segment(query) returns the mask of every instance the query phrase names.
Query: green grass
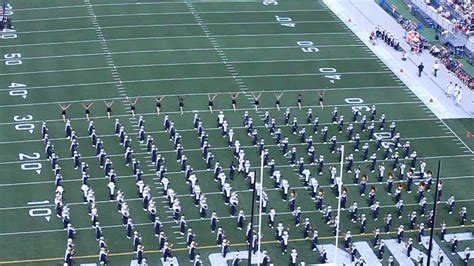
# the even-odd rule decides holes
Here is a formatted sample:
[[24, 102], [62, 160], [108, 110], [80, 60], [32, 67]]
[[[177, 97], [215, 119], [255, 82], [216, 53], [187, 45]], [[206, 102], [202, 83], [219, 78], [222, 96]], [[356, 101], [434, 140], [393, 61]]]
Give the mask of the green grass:
[[473, 126], [472, 119], [448, 119], [443, 121], [462, 139], [464, 143], [470, 147], [472, 150], [474, 147], [474, 140], [472, 136], [469, 136], [468, 132], [472, 133], [474, 130]]
[[[43, 265], [60, 264], [64, 254], [66, 238], [61, 221], [53, 215], [48, 223], [43, 217], [30, 217], [27, 202], [49, 200], [50, 204], [40, 208], [51, 208], [54, 201], [54, 179], [44, 155], [40, 131], [41, 121], [47, 121], [50, 137], [60, 158], [66, 192], [65, 202], [70, 205], [72, 222], [77, 230], [76, 259], [77, 263], [96, 262], [98, 249], [80, 190], [81, 176], [68, 158], [69, 141], [64, 138], [64, 127], [57, 102], [71, 102], [68, 114], [79, 138], [80, 152], [90, 167], [90, 184], [95, 190], [101, 224], [111, 252], [109, 257], [112, 265], [125, 265], [133, 258], [131, 241], [127, 239], [114, 203], [108, 201], [107, 183], [87, 136], [87, 122], [80, 102], [94, 102], [91, 112], [98, 132], [119, 176], [118, 185], [124, 192], [136, 227], [142, 234], [148, 257], [155, 265], [161, 256], [153, 230], [136, 192], [135, 182], [130, 169], [123, 164], [123, 150], [113, 132], [114, 119], [107, 120], [103, 99], [115, 99], [113, 116], [120, 119], [130, 136], [135, 138], [136, 134], [125, 97], [140, 97], [136, 111], [146, 118], [146, 131], [151, 134], [165, 158], [172, 186], [182, 202], [183, 212], [197, 236], [198, 250], [207, 266], [208, 254], [220, 251], [215, 245], [215, 234], [209, 233], [209, 220], [201, 221], [179, 167], [173, 147], [162, 127], [164, 114], [168, 114], [183, 137], [185, 152], [199, 179], [211, 211], [216, 210], [233, 250], [246, 248], [244, 234], [236, 229], [236, 218], [231, 218], [211, 172], [207, 172], [199, 150], [197, 134], [192, 128], [193, 110], [198, 111], [210, 138], [211, 150], [226, 168], [232, 159], [232, 152], [216, 127], [217, 112], [210, 114], [207, 110], [207, 94], [220, 93], [215, 101], [215, 110], [223, 110], [253, 166], [259, 166], [258, 148], [253, 147], [242, 126], [242, 113], [248, 110], [278, 167], [298, 194], [298, 203], [317, 228], [324, 243], [333, 243], [332, 234], [298, 176], [264, 128], [258, 116], [268, 109], [284, 133], [298, 149], [298, 156], [305, 156], [304, 147], [283, 123], [284, 108], [291, 107], [300, 124], [304, 122], [307, 109], [311, 107], [319, 119], [351, 151], [354, 143], [346, 143], [346, 133], [339, 134], [335, 125], [330, 124], [332, 108], [337, 106], [346, 121], [350, 121], [352, 104], [345, 103], [345, 98], [361, 98], [366, 106], [377, 105], [378, 114], [386, 113], [388, 124], [395, 120], [404, 140], [410, 140], [412, 147], [428, 164], [428, 169], [435, 169], [438, 160], [443, 159], [444, 195], [455, 194], [458, 201], [472, 210], [474, 206], [469, 187], [473, 172], [472, 155], [442, 123], [384, 66], [382, 62], [321, 3], [317, 1], [301, 1], [283, 2], [276, 6], [264, 6], [258, 2], [194, 2], [194, 6], [228, 60], [245, 86], [243, 92], [185, 4], [180, 1], [118, 5], [110, 5], [109, 1], [92, 1], [94, 11], [125, 91], [119, 90], [86, 9], [83, 1], [19, 1], [14, 2], [14, 18], [18, 39], [1, 41], [0, 45], [4, 53], [22, 53], [22, 64], [17, 66], [1, 66], [0, 130], [2, 177], [1, 181], [0, 264]], [[302, 228], [295, 228], [288, 204], [281, 201], [280, 191], [273, 189], [273, 181], [265, 174], [264, 181], [270, 201], [268, 206], [275, 208], [279, 214], [277, 219], [290, 227], [291, 245], [297, 248], [301, 259], [310, 264], [320, 260], [310, 249], [310, 242], [302, 239]], [[174, 253], [184, 265], [187, 261], [187, 250], [183, 239], [176, 238], [174, 225], [161, 201], [162, 191], [155, 186], [154, 172], [145, 165], [150, 157], [141, 150], [142, 146], [134, 138], [133, 147], [145, 173], [144, 181], [152, 187], [152, 194], [158, 204], [158, 214], [165, 225], [165, 231], [174, 246]], [[273, 241], [274, 230], [268, 228], [264, 215], [263, 232], [264, 247], [277, 265], [287, 262], [289, 255], [281, 255], [279, 245]], [[234, 190], [239, 191], [240, 207], [250, 216], [251, 195], [246, 181], [239, 174], [232, 183]], [[30, 155], [36, 152], [41, 154], [40, 160], [30, 160], [42, 164], [41, 174], [20, 169], [19, 153]], [[370, 214], [366, 199], [358, 196], [357, 187], [351, 180], [352, 176], [344, 174], [343, 178], [349, 191], [349, 202], [358, 201], [362, 213]], [[445, 121], [472, 150], [472, 139], [465, 139], [465, 129], [472, 130], [472, 120]], [[380, 190], [377, 197], [383, 206], [381, 216], [388, 212], [395, 213], [393, 199], [385, 195], [385, 184], [373, 183]], [[337, 164], [337, 157], [329, 152], [329, 144], [322, 144], [320, 134], [314, 136], [317, 154], [325, 154], [326, 164]], [[36, 128], [32, 134], [14, 128], [21, 123], [11, 120], [18, 115], [30, 115]], [[325, 202], [334, 208], [337, 204], [335, 194], [329, 186], [329, 176], [327, 172], [318, 179], [326, 192]], [[27, 84], [28, 98], [10, 96], [8, 86], [13, 82]], [[445, 205], [441, 204], [437, 219], [447, 221], [448, 226], [458, 226], [458, 216], [448, 216]], [[343, 76], [332, 85], [319, 68], [334, 68]], [[316, 53], [305, 53], [297, 46], [297, 41], [312, 41], [320, 50]], [[294, 28], [280, 26], [275, 20], [275, 15], [291, 17], [297, 24]], [[342, 212], [341, 229], [358, 232], [358, 227], [349, 222], [349, 213]], [[368, 162], [361, 162], [361, 154], [355, 153], [356, 162], [374, 183], [376, 174], [370, 174]], [[259, 113], [254, 112], [249, 92], [262, 93]], [[186, 95], [185, 113], [182, 117], [178, 112], [176, 94]], [[231, 110], [229, 92], [240, 92], [237, 113]], [[406, 214], [417, 207], [414, 195], [405, 194]], [[281, 112], [274, 108], [274, 92], [284, 92]], [[164, 95], [162, 114], [156, 116], [154, 96]], [[317, 101], [317, 93], [326, 88], [326, 107], [321, 110]], [[296, 109], [296, 95], [301, 92], [303, 96], [303, 110]], [[369, 220], [368, 232], [384, 223]], [[87, 28], [77, 31], [51, 31], [71, 28]], [[33, 9], [66, 5], [70, 7], [44, 9]], [[394, 219], [394, 226], [408, 221]], [[368, 134], [364, 132], [360, 134], [365, 143]], [[317, 167], [307, 165], [314, 175]], [[181, 23], [192, 24], [187, 26], [169, 25]], [[459, 258], [451, 257], [453, 262], [460, 263]], [[442, 247], [448, 251], [449, 245], [445, 242]], [[128, 3], [116, 0], [112, 3]]]

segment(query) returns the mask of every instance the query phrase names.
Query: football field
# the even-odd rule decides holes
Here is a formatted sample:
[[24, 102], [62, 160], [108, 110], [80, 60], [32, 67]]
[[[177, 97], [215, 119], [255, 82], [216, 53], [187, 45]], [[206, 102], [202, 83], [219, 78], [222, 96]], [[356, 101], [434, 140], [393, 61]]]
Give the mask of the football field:
[[[439, 242], [439, 225], [444, 219], [450, 233], [471, 231], [474, 200], [472, 189], [474, 174], [474, 140], [465, 134], [474, 124], [472, 119], [439, 120], [430, 110], [358, 37], [319, 0], [280, 1], [277, 5], [264, 5], [259, 1], [202, 1], [100, 0], [38, 1], [16, 0], [10, 11], [15, 31], [1, 32], [0, 93], [0, 265], [62, 265], [67, 238], [62, 221], [55, 213], [55, 179], [50, 162], [46, 158], [40, 127], [45, 120], [62, 170], [65, 204], [70, 207], [71, 220], [76, 232], [74, 264], [98, 263], [99, 249], [81, 190], [81, 171], [75, 169], [69, 151], [71, 142], [66, 138], [59, 104], [71, 104], [66, 113], [78, 138], [81, 160], [89, 164], [89, 184], [95, 191], [99, 219], [109, 250], [109, 265], [128, 265], [135, 259], [132, 240], [127, 239], [116, 202], [109, 200], [108, 182], [87, 132], [88, 124], [82, 104], [92, 103], [91, 118], [117, 173], [117, 187], [124, 192], [136, 230], [141, 233], [149, 265], [160, 265], [161, 252], [148, 215], [138, 194], [131, 167], [124, 165], [124, 149], [114, 131], [116, 117], [131, 137], [134, 157], [141, 162], [144, 182], [150, 186], [164, 230], [180, 265], [190, 265], [186, 242], [173, 218], [146, 146], [137, 139], [139, 115], [145, 119], [145, 132], [153, 137], [160, 154], [164, 157], [170, 184], [181, 203], [182, 213], [196, 235], [197, 249], [205, 265], [210, 265], [209, 255], [220, 252], [215, 234], [210, 231], [210, 213], [215, 210], [230, 245], [230, 251], [246, 250], [245, 230], [237, 230], [237, 217], [232, 217], [211, 171], [206, 170], [197, 133], [193, 126], [193, 116], [197, 112], [209, 137], [210, 150], [227, 174], [230, 161], [238, 163], [215, 121], [220, 110], [233, 130], [254, 170], [260, 175], [259, 146], [254, 146], [243, 123], [243, 113], [247, 111], [277, 168], [297, 194], [297, 203], [319, 233], [320, 244], [334, 244], [333, 228], [327, 224], [298, 173], [298, 166], [292, 167], [262, 121], [266, 110], [292, 146], [297, 148], [297, 158], [306, 158], [305, 167], [317, 178], [324, 193], [324, 205], [337, 209], [336, 190], [330, 186], [330, 166], [339, 166], [339, 155], [330, 153], [330, 142], [324, 143], [320, 132], [313, 134], [313, 125], [307, 124], [306, 113], [310, 107], [319, 120], [319, 127], [329, 126], [328, 138], [336, 135], [338, 145], [343, 144], [347, 153], [354, 153], [354, 165], [370, 178], [368, 188], [375, 186], [381, 207], [380, 218], [390, 212], [394, 217], [392, 232], [382, 235], [384, 239], [395, 238], [398, 225], [408, 226], [408, 215], [413, 210], [419, 211], [415, 184], [413, 193], [402, 192], [405, 205], [403, 219], [397, 219], [394, 197], [387, 195], [385, 179], [392, 170], [392, 159], [383, 160], [383, 149], [377, 151], [375, 141], [369, 141], [369, 133], [361, 130], [360, 116], [354, 124], [354, 133], [360, 133], [361, 144], [370, 143], [369, 155], [377, 153], [377, 166], [383, 163], [386, 167], [384, 182], [377, 182], [378, 172], [370, 173], [371, 161], [363, 161], [362, 151], [356, 153], [346, 131], [356, 109], [370, 118], [370, 107], [376, 105], [375, 131], [394, 154], [396, 148], [388, 137], [390, 122], [395, 121], [403, 145], [408, 140], [419, 158], [414, 172], [419, 172], [419, 162], [424, 159], [436, 176], [438, 161], [442, 160], [443, 195], [437, 210], [435, 239], [456, 266], [461, 264], [459, 255], [452, 256], [449, 242]], [[288, 202], [282, 201], [282, 190], [275, 187], [265, 167], [263, 185], [269, 198], [268, 207], [277, 210], [276, 220], [289, 228], [289, 249], [296, 248], [300, 261], [319, 264], [319, 252], [311, 251], [311, 239], [303, 239], [303, 226], [296, 227]], [[189, 164], [193, 167], [209, 206], [207, 218], [202, 220], [176, 156], [175, 148], [163, 126], [164, 115], [169, 116], [180, 135]], [[351, 223], [348, 209], [341, 211], [341, 249], [345, 230], [351, 230], [355, 241], [371, 240], [374, 228], [384, 228], [384, 219], [372, 220], [368, 197], [359, 196], [359, 186], [353, 182], [353, 175], [344, 171], [342, 177], [348, 192], [348, 206], [357, 201], [360, 213], [368, 215], [367, 235], [359, 235], [359, 223]], [[305, 145], [284, 121], [286, 107], [291, 108], [291, 119], [298, 117], [298, 131], [306, 127], [306, 138], [312, 135], [317, 156], [324, 155], [325, 163], [323, 175], [318, 177], [318, 165], [310, 165]], [[268, 227], [266, 214], [262, 214], [262, 243], [275, 265], [287, 265], [290, 253], [282, 254], [273, 229]], [[250, 221], [252, 193], [243, 174], [236, 174], [235, 179], [228, 181], [239, 197], [239, 207], [246, 215], [245, 225]], [[345, 122], [342, 133], [332, 121], [332, 112], [335, 106]], [[451, 193], [457, 198], [454, 213], [449, 216], [445, 202]], [[467, 206], [468, 220], [465, 227], [460, 226], [459, 209]], [[114, 101], [111, 119], [107, 117], [104, 101]], [[460, 241], [458, 252], [473, 246], [473, 240]], [[434, 184], [431, 191], [425, 193], [431, 211], [434, 197]], [[283, 93], [280, 112], [275, 106], [275, 94]], [[136, 117], [131, 116], [130, 102], [137, 98]], [[212, 114], [208, 109], [208, 97], [216, 95]], [[237, 108], [233, 111], [230, 95], [238, 93]], [[261, 96], [259, 110], [255, 111], [253, 94]], [[184, 115], [178, 108], [178, 95], [184, 97]], [[161, 113], [156, 113], [155, 98], [162, 97]], [[324, 90], [324, 109], [319, 106], [318, 93]], [[384, 131], [379, 128], [381, 114], [386, 116]], [[297, 96], [302, 93], [302, 109], [297, 108]], [[406, 237], [416, 237], [417, 233], [407, 230]], [[411, 159], [401, 159], [409, 169]], [[417, 219], [427, 225], [427, 215]], [[423, 245], [414, 244], [416, 248], [426, 251]], [[388, 249], [384, 255], [385, 260], [391, 255]]]

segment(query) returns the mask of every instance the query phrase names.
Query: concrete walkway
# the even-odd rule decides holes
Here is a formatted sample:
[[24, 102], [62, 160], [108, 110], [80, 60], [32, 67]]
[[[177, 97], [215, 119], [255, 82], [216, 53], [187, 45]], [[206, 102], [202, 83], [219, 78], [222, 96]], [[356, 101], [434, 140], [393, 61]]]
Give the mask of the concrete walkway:
[[[401, 46], [407, 51], [411, 50], [409, 46], [404, 40], [405, 30], [373, 0], [322, 0], [358, 37], [359, 37], [427, 106], [439, 119], [460, 118], [474, 118], [474, 92], [463, 85], [461, 106], [456, 106], [454, 100], [445, 95], [446, 85], [450, 82], [461, 84], [463, 83], [449, 72], [442, 64], [438, 73], [438, 77], [433, 77], [433, 66], [436, 59], [425, 50], [421, 55], [408, 53], [408, 61], [401, 61], [402, 53], [395, 50], [380, 40], [375, 46], [370, 43], [369, 37], [371, 32], [375, 30], [375, 25], [380, 25], [391, 32], [400, 42]], [[426, 69], [419, 78], [417, 67], [422, 61]]]

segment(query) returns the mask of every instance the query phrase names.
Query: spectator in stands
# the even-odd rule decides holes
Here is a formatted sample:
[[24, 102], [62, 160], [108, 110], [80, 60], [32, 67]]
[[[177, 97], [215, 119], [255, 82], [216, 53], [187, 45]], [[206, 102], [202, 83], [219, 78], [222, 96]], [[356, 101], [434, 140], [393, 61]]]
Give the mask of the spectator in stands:
[[440, 49], [435, 45], [433, 45], [430, 50], [430, 54], [434, 56], [434, 57], [438, 57], [440, 54]]

